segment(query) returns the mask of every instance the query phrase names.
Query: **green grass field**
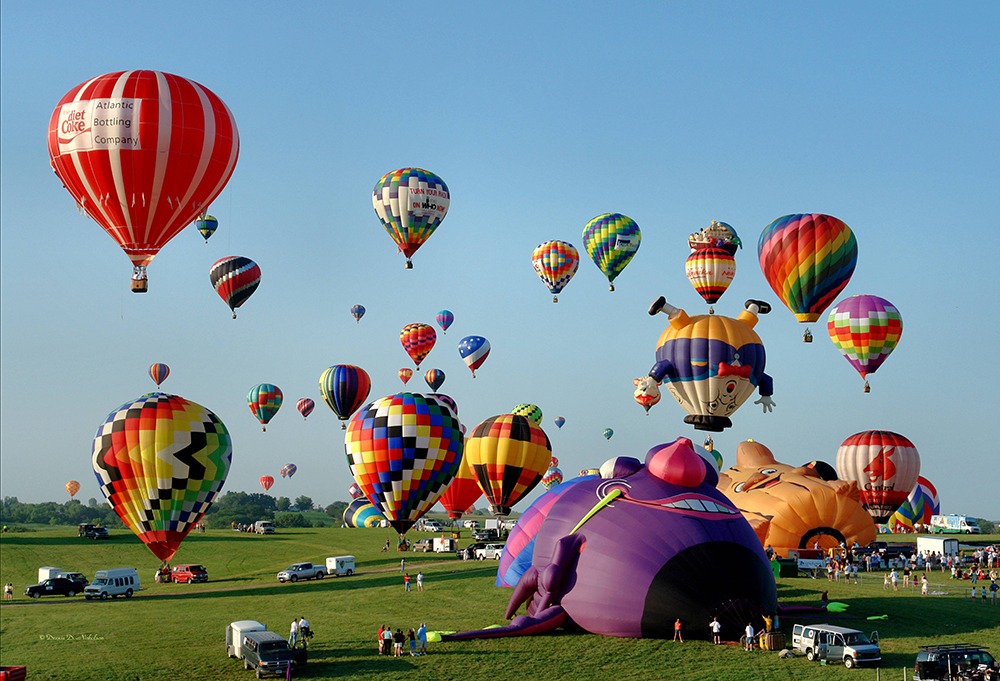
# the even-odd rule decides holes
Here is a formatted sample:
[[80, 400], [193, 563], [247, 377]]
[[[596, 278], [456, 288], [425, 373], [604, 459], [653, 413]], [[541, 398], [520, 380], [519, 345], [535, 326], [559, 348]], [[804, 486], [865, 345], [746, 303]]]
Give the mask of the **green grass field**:
[[[109, 541], [95, 542], [77, 537], [75, 527], [43, 527], [35, 531], [3, 534], [0, 540], [0, 582], [15, 584], [15, 601], [0, 605], [0, 665], [27, 664], [30, 679], [252, 679], [253, 675], [225, 654], [224, 633], [229, 621], [255, 618], [285, 636], [293, 616], [307, 616], [316, 632], [304, 678], [495, 680], [576, 678], [730, 680], [876, 679], [875, 669], [845, 670], [842, 665], [821, 666], [801, 658], [782, 660], [774, 652], [745, 652], [736, 645], [714, 646], [701, 639], [678, 644], [669, 641], [622, 639], [564, 633], [536, 637], [430, 644], [430, 654], [421, 657], [383, 658], [375, 654], [375, 636], [380, 623], [405, 629], [426, 621], [429, 630], [460, 630], [500, 623], [511, 591], [494, 587], [496, 562], [461, 561], [449, 554], [380, 552], [388, 531], [329, 528], [285, 530], [267, 537], [217, 530], [188, 536], [173, 563], [202, 563], [209, 568], [210, 582], [198, 585], [154, 584], [152, 575], [159, 562], [130, 532], [117, 530]], [[967, 582], [956, 583], [939, 572], [931, 574], [932, 590], [946, 593], [922, 598], [918, 591], [884, 592], [880, 575], [866, 576], [859, 586], [801, 577], [779, 580], [779, 597], [782, 603], [815, 603], [827, 588], [831, 600], [849, 603], [848, 613], [830, 622], [881, 633], [883, 656], [882, 679], [902, 679], [904, 666], [911, 670], [917, 646], [937, 642], [969, 642], [987, 645], [1000, 655], [1000, 607], [970, 602]], [[138, 568], [144, 589], [133, 598], [102, 602], [54, 597], [31, 600], [22, 595], [26, 585], [37, 582], [37, 568], [46, 564], [84, 573], [91, 577], [98, 568], [129, 566]], [[289, 563], [345, 554], [357, 556], [358, 575], [279, 585], [274, 575]], [[404, 592], [399, 562], [404, 555], [411, 575], [422, 569], [427, 579], [425, 592]], [[888, 620], [869, 622], [865, 616], [886, 614]], [[792, 620], [782, 619], [782, 629], [790, 633]], [[411, 539], [432, 535], [411, 532]]]

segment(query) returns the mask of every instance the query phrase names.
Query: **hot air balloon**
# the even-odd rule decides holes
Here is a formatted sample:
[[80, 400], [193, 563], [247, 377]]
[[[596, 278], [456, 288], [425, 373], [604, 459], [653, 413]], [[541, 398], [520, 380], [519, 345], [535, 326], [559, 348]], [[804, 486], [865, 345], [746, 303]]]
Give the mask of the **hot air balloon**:
[[260, 477], [259, 481], [260, 485], [266, 492], [272, 487], [275, 481], [273, 477], [268, 475], [265, 475]]
[[512, 414], [526, 417], [540, 426], [543, 416], [542, 410], [536, 405], [528, 403], [523, 403], [515, 406], [511, 411]]
[[583, 231], [582, 237], [585, 250], [597, 266], [609, 281], [609, 291], [615, 291], [613, 281], [629, 263], [639, 248], [641, 240], [641, 232], [634, 220], [618, 213], [607, 213], [595, 217], [588, 222]]
[[731, 284], [735, 276], [736, 265], [734, 257], [724, 249], [711, 247], [693, 251], [687, 258], [685, 265], [685, 269], [687, 277], [698, 294], [710, 305], [718, 301]]
[[345, 510], [343, 517], [344, 524], [349, 528], [371, 528], [378, 527], [384, 517], [375, 506], [362, 496], [353, 500]]
[[350, 417], [365, 401], [370, 393], [371, 385], [370, 377], [364, 369], [353, 365], [339, 364], [325, 369], [319, 379], [319, 386], [321, 395], [324, 401], [342, 422], [342, 429], [346, 429], [346, 422]]
[[890, 431], [880, 430], [870, 430], [857, 433], [847, 438], [837, 451], [836, 468], [840, 478], [857, 483], [860, 490], [862, 504], [877, 523], [885, 523], [896, 509], [904, 502], [917, 481], [920, 468], [920, 458], [916, 447], [906, 437]]
[[281, 477], [286, 478], [284, 477], [291, 478], [297, 471], [297, 465], [290, 463], [283, 466], [280, 471]]
[[384, 228], [406, 258], [406, 269], [412, 269], [411, 257], [433, 233], [447, 214], [450, 202], [449, 190], [442, 179], [429, 171], [418, 168], [403, 168], [385, 174], [376, 184], [372, 193], [373, 207]]
[[558, 467], [559, 465], [559, 460], [556, 456], [552, 456], [549, 463], [549, 467]]
[[864, 391], [869, 393], [870, 387], [866, 377], [878, 369], [898, 344], [902, 331], [902, 322], [900, 312], [885, 299], [872, 295], [856, 295], [848, 298], [836, 304], [829, 314], [827, 326], [831, 340], [847, 360], [858, 372], [865, 381]]
[[436, 392], [444, 382], [446, 377], [444, 372], [439, 369], [429, 369], [425, 374], [424, 378], [426, 383], [431, 389], [431, 390]]
[[402, 392], [375, 400], [362, 408], [350, 419], [345, 440], [345, 448], [352, 475], [366, 496], [388, 520], [397, 533], [403, 534], [436, 503], [456, 473], [461, 462], [463, 442], [458, 420], [447, 406], [432, 397], [419, 394]]
[[900, 507], [893, 513], [888, 522], [889, 527], [895, 532], [917, 532], [920, 525], [929, 526], [931, 521], [931, 517], [940, 513], [940, 502], [936, 488], [931, 482], [919, 475], [916, 484]]
[[613, 429], [609, 428], [605, 428], [602, 433], [603, 437], [607, 440], [609, 440], [613, 437], [614, 433]]
[[160, 393], [151, 393], [126, 403], [111, 413], [97, 431], [93, 447], [93, 468], [102, 492], [122, 520], [161, 561], [170, 561], [184, 537], [202, 518], [222, 489], [232, 461], [232, 443], [228, 430], [213, 412], [181, 397]]
[[203, 214], [195, 221], [195, 227], [204, 239], [206, 244], [208, 243], [210, 237], [214, 234], [218, 227], [218, 220], [211, 215]]
[[348, 489], [348, 495], [352, 500], [362, 498], [364, 497], [364, 494], [360, 487], [356, 483], [352, 483]]
[[233, 319], [236, 319], [236, 311], [258, 288], [261, 278], [261, 270], [255, 262], [243, 256], [227, 256], [215, 262], [210, 269], [210, 282], [218, 294], [231, 309]]
[[74, 480], [70, 480], [65, 484], [65, 488], [70, 497], [74, 497], [79, 490], [81, 486], [79, 482]]
[[262, 425], [262, 432], [266, 430], [266, 425], [278, 411], [282, 403], [283, 397], [281, 390], [273, 384], [264, 383], [251, 388], [247, 396], [248, 405], [252, 413]]
[[561, 429], [567, 420], [562, 416], [558, 416], [554, 418], [554, 422], [557, 427], [557, 428]]
[[537, 275], [553, 295], [553, 302], [558, 302], [558, 295], [574, 276], [579, 266], [579, 255], [577, 250], [573, 245], [566, 242], [556, 240], [542, 243], [534, 249], [532, 256], [532, 264]]
[[[448, 395], [440, 393], [430, 393], [426, 396], [432, 397], [446, 406], [452, 411], [453, 415], [458, 416], [458, 406], [456, 401]], [[465, 432], [463, 428], [463, 433]]]
[[728, 223], [712, 220], [710, 225], [690, 235], [688, 241], [689, 248], [693, 251], [708, 248], [721, 248], [733, 257], [737, 249], [742, 247], [742, 243], [734, 228]]
[[490, 352], [491, 348], [489, 341], [485, 338], [481, 336], [467, 336], [461, 340], [458, 346], [458, 350], [461, 357], [471, 371], [474, 378], [477, 369], [481, 367], [486, 360]]
[[[815, 322], [833, 302], [850, 280], [857, 262], [858, 248], [855, 236], [847, 225], [835, 217], [821, 214], [793, 214], [779, 218], [767, 226], [760, 235], [757, 248], [760, 266], [766, 280], [778, 296], [801, 323]], [[811, 333], [807, 331], [804, 340], [811, 341]]]
[[158, 389], [162, 383], [166, 380], [170, 373], [170, 369], [169, 366], [163, 363], [154, 363], [149, 368], [149, 374]]
[[442, 329], [442, 331], [446, 333], [447, 329], [451, 326], [454, 321], [454, 316], [452, 312], [446, 309], [445, 309], [438, 312], [436, 316], [436, 322]]
[[296, 404], [296, 409], [300, 412], [304, 419], [311, 414], [315, 406], [315, 402], [309, 398], [300, 398]]
[[448, 485], [440, 498], [440, 502], [447, 512], [450, 519], [459, 519], [468, 509], [472, 508], [482, 495], [482, 491], [479, 486], [471, 469], [464, 460], [460, 464], [454, 477]]
[[48, 149], [52, 168], [79, 206], [117, 242], [133, 263], [132, 291], [139, 293], [147, 291], [146, 268], [162, 247], [206, 209], [225, 187], [237, 163], [239, 140], [235, 120], [223, 101], [202, 85], [177, 75], [149, 70], [133, 70], [106, 74], [87, 80], [66, 93], [53, 111], [48, 128]]
[[365, 307], [359, 304], [354, 304], [350, 309], [350, 313], [352, 317], [356, 320], [356, 322], [360, 323], [361, 318], [365, 315], [366, 309]]
[[511, 414], [502, 414], [486, 419], [478, 424], [466, 442], [465, 453], [466, 464], [472, 469], [480, 487], [490, 502], [491, 513], [498, 516], [509, 515], [512, 507], [540, 482], [552, 455], [549, 439], [542, 429], [528, 418]]
[[419, 369], [420, 364], [433, 348], [436, 342], [436, 333], [430, 325], [422, 323], [411, 323], [404, 326], [400, 334], [400, 341], [404, 349], [414, 362], [417, 369]]
[[547, 489], [559, 484], [563, 481], [563, 475], [561, 470], [557, 467], [549, 467], [543, 475], [541, 482], [543, 486]]

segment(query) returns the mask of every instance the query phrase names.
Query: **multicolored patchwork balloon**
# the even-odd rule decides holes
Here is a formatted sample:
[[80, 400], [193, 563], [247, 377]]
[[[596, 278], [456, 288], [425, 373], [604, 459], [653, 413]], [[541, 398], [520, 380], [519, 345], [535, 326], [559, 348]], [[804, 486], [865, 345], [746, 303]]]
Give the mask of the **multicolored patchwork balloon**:
[[563, 476], [562, 472], [558, 467], [552, 466], [547, 469], [542, 478], [542, 485], [547, 489], [559, 484], [563, 481]]
[[877, 523], [885, 523], [907, 498], [917, 481], [920, 469], [920, 456], [914, 444], [905, 437], [895, 432], [882, 430], [870, 430], [857, 433], [846, 439], [838, 449], [836, 461], [836, 470], [841, 479], [856, 482], [860, 492], [862, 504]]
[[552, 455], [550, 441], [542, 429], [533, 421], [525, 417], [511, 414], [502, 414], [486, 419], [478, 424], [466, 443], [465, 455], [467, 464], [472, 470], [483, 492], [491, 504], [491, 512], [499, 516], [509, 515], [512, 506], [529, 493], [540, 482]]
[[296, 402], [296, 407], [304, 419], [311, 414], [315, 406], [315, 402], [309, 398], [301, 398]]
[[449, 484], [440, 498], [440, 502], [447, 512], [450, 519], [459, 519], [468, 509], [472, 508], [482, 495], [482, 491], [479, 486], [472, 471], [463, 458], [454, 477]]
[[635, 255], [641, 243], [641, 232], [634, 220], [618, 213], [606, 213], [595, 217], [588, 222], [582, 233], [584, 248], [594, 262], [609, 281], [609, 291], [615, 291], [613, 282]]
[[258, 419], [262, 426], [262, 432], [266, 431], [266, 425], [279, 410], [283, 400], [283, 395], [280, 389], [273, 384], [263, 383], [251, 388], [247, 396], [248, 405], [252, 414]]
[[515, 406], [511, 411], [512, 414], [526, 417], [540, 426], [543, 416], [542, 410], [536, 405], [528, 403], [523, 403]]
[[259, 482], [260, 486], [267, 492], [274, 484], [275, 480], [272, 476], [268, 475], [260, 476]]
[[343, 517], [344, 524], [349, 528], [373, 528], [378, 526], [384, 517], [375, 506], [362, 496], [353, 500], [345, 510]]
[[111, 413], [97, 431], [93, 446], [93, 468], [102, 492], [121, 519], [161, 561], [170, 561], [184, 537], [202, 518], [222, 489], [232, 461], [232, 441], [224, 424], [209, 410], [184, 398], [159, 392], [148, 394], [126, 403]]
[[902, 530], [911, 532], [916, 531], [916, 525], [930, 525], [931, 517], [940, 513], [940, 500], [935, 486], [928, 480], [922, 476], [918, 476], [916, 485], [901, 506], [893, 513], [888, 522], [889, 527], [894, 531]]
[[414, 362], [417, 369], [419, 369], [420, 364], [433, 348], [436, 342], [436, 332], [430, 325], [422, 323], [411, 323], [404, 326], [400, 334], [400, 341], [404, 349]]
[[65, 488], [70, 497], [74, 497], [79, 490], [81, 486], [79, 482], [74, 480], [70, 480], [65, 484]]
[[777, 219], [764, 228], [759, 238], [757, 247], [759, 262], [763, 275], [777, 295], [801, 323], [815, 322], [834, 301], [850, 280], [857, 262], [858, 246], [854, 233], [844, 222], [832, 216], [821, 214], [792, 214]]
[[214, 234], [218, 227], [218, 221], [215, 217], [206, 214], [200, 216], [195, 222], [195, 227], [204, 239], [206, 244], [207, 244], [210, 237]]
[[736, 265], [734, 257], [725, 249], [713, 247], [694, 250], [688, 257], [685, 264], [685, 269], [687, 277], [698, 294], [710, 305], [718, 301], [728, 288], [735, 277]]
[[162, 383], [166, 380], [170, 373], [170, 369], [169, 366], [163, 363], [154, 363], [149, 368], [149, 374], [158, 389]]
[[361, 319], [364, 315], [366, 311], [365, 307], [359, 304], [356, 304], [351, 307], [350, 312], [353, 318], [359, 323]]
[[406, 257], [406, 269], [412, 269], [411, 257], [433, 233], [447, 214], [450, 203], [450, 193], [444, 181], [433, 173], [419, 168], [403, 168], [385, 174], [376, 184], [372, 193], [372, 201], [374, 209], [383, 226], [398, 248]]
[[436, 322], [442, 329], [442, 331], [446, 333], [447, 329], [451, 326], [454, 321], [454, 315], [450, 310], [445, 309], [438, 312], [436, 316]]
[[231, 309], [233, 319], [236, 319], [236, 311], [258, 288], [261, 278], [261, 270], [255, 262], [248, 258], [240, 256], [229, 256], [218, 260], [212, 266], [210, 270], [210, 280], [217, 293]]
[[345, 439], [345, 448], [352, 475], [366, 496], [390, 522], [399, 534], [403, 534], [436, 503], [457, 472], [462, 457], [463, 439], [458, 420], [448, 406], [431, 396], [402, 392], [375, 400], [358, 411], [349, 422]]
[[489, 341], [481, 336], [467, 336], [461, 340], [458, 346], [458, 350], [461, 357], [471, 371], [474, 378], [477, 369], [481, 367], [489, 355], [491, 348]]
[[579, 266], [579, 255], [577, 250], [572, 244], [562, 241], [554, 240], [542, 243], [534, 249], [532, 256], [532, 264], [537, 275], [553, 295], [553, 302], [558, 302], [558, 295], [574, 276]]
[[888, 301], [875, 295], [856, 295], [839, 302], [831, 311], [828, 317], [827, 329], [833, 343], [865, 381], [865, 392], [869, 392], [868, 375], [874, 373], [888, 357], [898, 344], [903, 328], [900, 312]]
[[[325, 369], [319, 379], [319, 387], [322, 398], [327, 405], [338, 417], [342, 422], [346, 422], [355, 411], [366, 401], [371, 389], [371, 379], [365, 370], [353, 365], [339, 364]], [[346, 429], [346, 423], [342, 423], [342, 429]]]

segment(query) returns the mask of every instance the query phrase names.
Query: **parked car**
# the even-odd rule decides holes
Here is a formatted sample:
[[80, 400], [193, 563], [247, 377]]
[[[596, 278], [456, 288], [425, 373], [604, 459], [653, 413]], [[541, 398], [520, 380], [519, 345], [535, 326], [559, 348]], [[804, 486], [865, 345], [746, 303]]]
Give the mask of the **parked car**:
[[843, 627], [825, 624], [807, 625], [797, 624], [793, 626], [792, 647], [798, 652], [805, 653], [808, 660], [842, 661], [848, 669], [867, 664], [876, 665], [881, 661], [881, 653], [878, 644], [878, 633], [874, 631], [870, 637], [860, 631]]
[[59, 595], [68, 597], [72, 597], [83, 592], [85, 585], [82, 585], [78, 582], [62, 577], [56, 577], [44, 580], [40, 583], [27, 587], [24, 592], [26, 596], [37, 599], [42, 596], [53, 595]]
[[316, 565], [310, 562], [304, 562], [291, 565], [276, 575], [279, 582], [284, 583], [285, 581], [296, 582], [300, 580], [317, 579], [321, 579], [326, 575], [326, 571], [325, 567]]
[[208, 582], [208, 573], [206, 568], [198, 564], [184, 564], [172, 567], [171, 578], [172, 582], [183, 583]]
[[81, 592], [89, 583], [89, 581], [83, 573], [77, 572], [70, 572], [59, 575], [78, 584]]
[[283, 637], [272, 631], [253, 631], [243, 635], [240, 647], [244, 669], [254, 670], [257, 678], [262, 678], [267, 674], [285, 676], [290, 661], [294, 670], [305, 665], [307, 660], [307, 648], [291, 649]]
[[475, 550], [475, 555], [477, 559], [482, 560], [490, 559], [499, 560], [502, 554], [504, 547], [502, 544], [488, 544], [483, 547]]
[[415, 541], [411, 546], [409, 550], [416, 552], [429, 552], [433, 550], [433, 543], [432, 539], [426, 538]]
[[84, 589], [84, 595], [87, 600], [94, 598], [105, 600], [109, 597], [115, 598], [119, 595], [123, 595], [127, 598], [131, 598], [134, 592], [140, 590], [140, 582], [138, 574], [135, 568], [115, 568], [96, 571], [94, 581]]
[[432, 532], [442, 532], [446, 529], [439, 523], [435, 521], [425, 521], [422, 526], [423, 531]]
[[275, 534], [275, 529], [273, 524], [271, 521], [263, 520], [259, 520], [254, 523], [254, 532], [261, 535], [268, 534]]
[[477, 541], [490, 541], [499, 539], [499, 533], [497, 529], [491, 528], [486, 529], [473, 531], [473, 539]]
[[476, 520], [463, 520], [463, 526], [468, 529], [479, 529], [479, 522]]
[[84, 537], [90, 539], [108, 539], [110, 535], [108, 529], [103, 526], [99, 526], [91, 524], [80, 524], [78, 527], [78, 532], [80, 537]]
[[982, 646], [961, 643], [925, 646], [921, 646], [917, 654], [913, 676], [913, 681], [946, 681], [956, 676], [962, 679], [982, 679], [986, 681], [993, 681], [1000, 678], [1000, 667], [997, 660]]

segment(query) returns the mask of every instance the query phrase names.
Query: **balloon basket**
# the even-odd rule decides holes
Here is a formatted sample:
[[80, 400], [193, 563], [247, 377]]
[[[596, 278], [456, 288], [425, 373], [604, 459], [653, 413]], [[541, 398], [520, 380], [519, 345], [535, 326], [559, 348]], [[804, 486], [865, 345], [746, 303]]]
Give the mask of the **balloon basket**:
[[407, 260], [405, 264], [403, 268], [409, 270], [413, 268], [412, 261], [408, 259]]
[[558, 299], [557, 296], [554, 295], [553, 298], [553, 303], [558, 303]]
[[146, 293], [148, 290], [148, 279], [132, 279], [130, 288], [132, 293]]
[[869, 383], [866, 381], [864, 385], [863, 392], [866, 393], [870, 393], [871, 389]]
[[813, 339], [813, 335], [812, 335], [810, 330], [806, 329], [804, 332], [803, 337], [803, 342], [806, 343], [812, 343]]
[[615, 290], [615, 288], [613, 284], [609, 284], [609, 291], [614, 292]]
[[346, 423], [342, 422], [341, 425], [341, 429], [343, 430], [347, 430]]

